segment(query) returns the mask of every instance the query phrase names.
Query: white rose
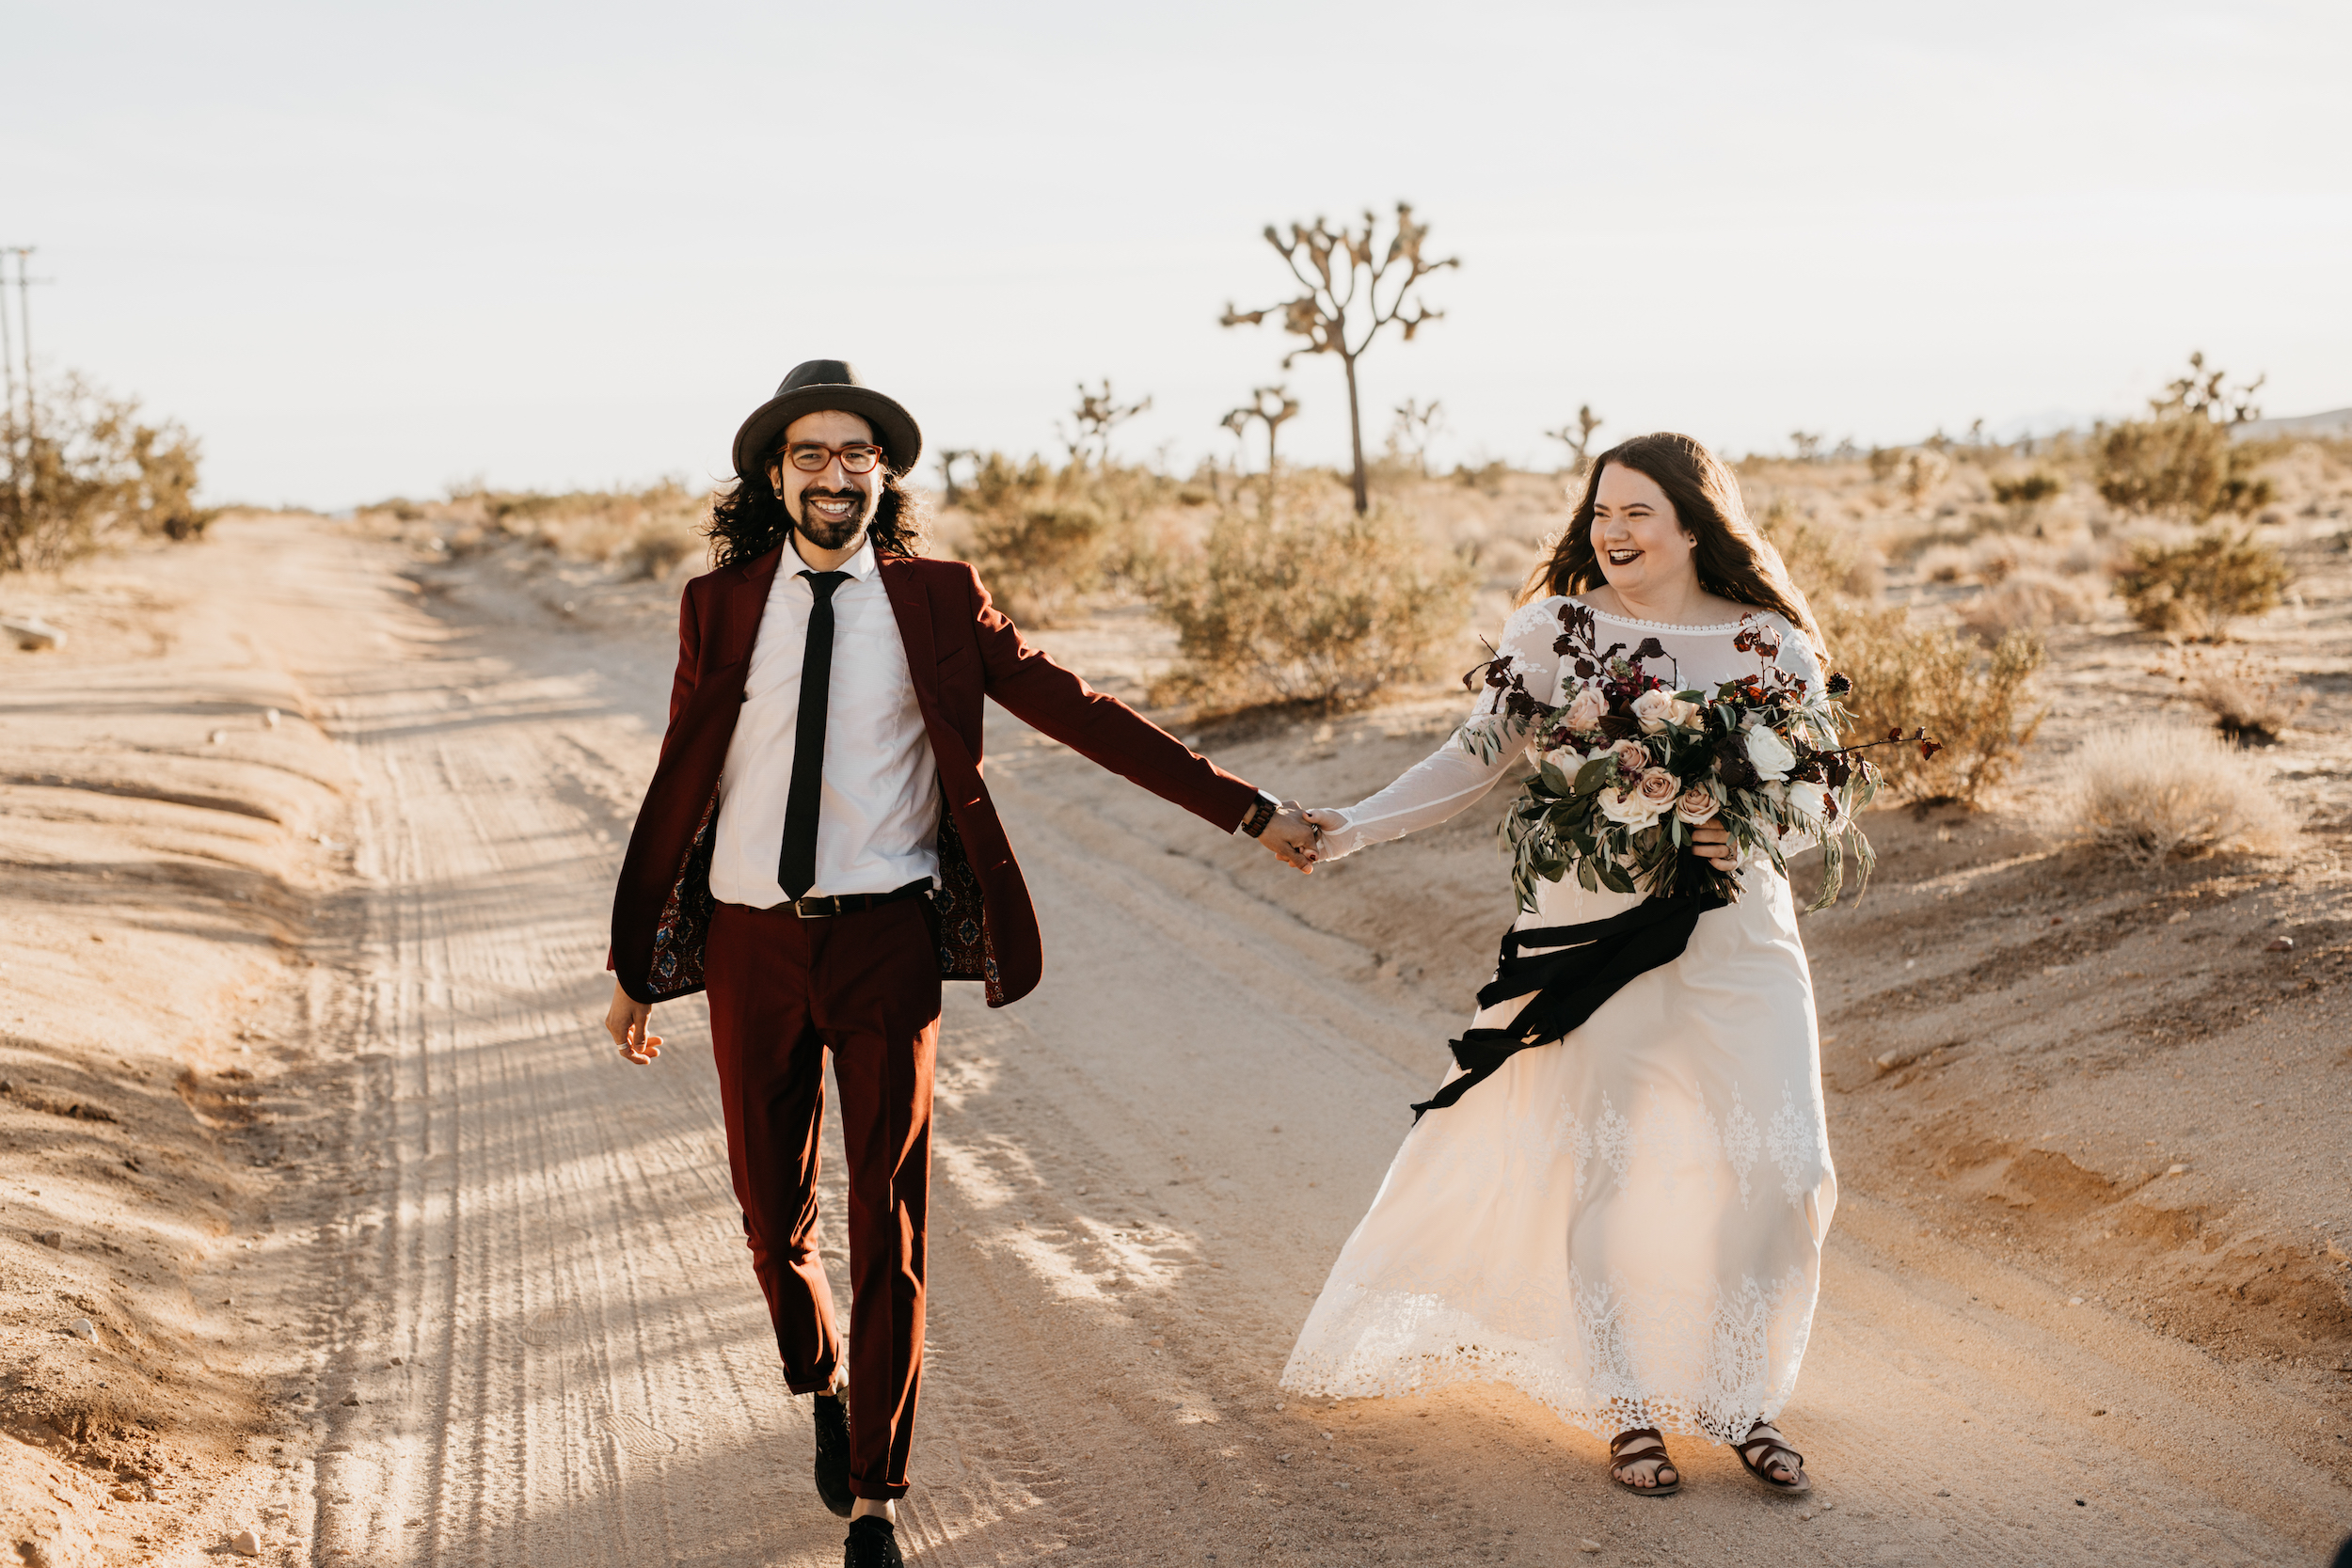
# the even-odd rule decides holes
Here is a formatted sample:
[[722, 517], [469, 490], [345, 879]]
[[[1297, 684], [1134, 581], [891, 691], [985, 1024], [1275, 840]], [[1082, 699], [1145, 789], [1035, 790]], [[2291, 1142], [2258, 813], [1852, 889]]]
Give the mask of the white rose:
[[1664, 807], [1661, 804], [1645, 799], [1637, 789], [1604, 788], [1597, 795], [1597, 803], [1602, 815], [1611, 820], [1633, 828], [1645, 827], [1654, 822]]
[[1542, 753], [1542, 762], [1554, 768], [1570, 781], [1574, 780], [1584, 760], [1581, 752], [1570, 747], [1560, 747]]
[[1746, 731], [1744, 744], [1747, 759], [1762, 780], [1775, 782], [1785, 779], [1796, 763], [1794, 753], [1776, 733], [1768, 726], [1759, 724]]
[[1606, 701], [1596, 688], [1588, 686], [1580, 690], [1568, 705], [1564, 721], [1569, 730], [1581, 734], [1591, 734], [1607, 711]]
[[1677, 705], [1673, 694], [1661, 688], [1655, 688], [1642, 693], [1633, 703], [1631, 708], [1632, 715], [1640, 723], [1645, 733], [1657, 734], [1666, 726]]
[[1827, 792], [1822, 784], [1809, 782], [1797, 782], [1788, 788], [1788, 804], [1799, 819], [1808, 822], [1820, 822], [1827, 803]]

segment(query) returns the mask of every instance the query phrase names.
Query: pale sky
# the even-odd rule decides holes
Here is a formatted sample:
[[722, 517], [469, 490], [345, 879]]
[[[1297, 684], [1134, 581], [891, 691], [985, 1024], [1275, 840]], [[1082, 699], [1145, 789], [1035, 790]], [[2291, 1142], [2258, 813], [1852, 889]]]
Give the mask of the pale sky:
[[[1541, 433], [1592, 403], [1608, 437], [1677, 427], [1734, 451], [1783, 449], [1795, 427], [1874, 441], [2132, 411], [2195, 347], [2236, 372], [2267, 371], [2269, 414], [2352, 405], [2352, 7], [2334, 4], [1624, 5], [171, 5], [15, 0], [1, 18], [0, 244], [34, 244], [36, 352], [187, 422], [205, 442], [209, 499], [335, 507], [479, 476], [510, 488], [723, 476], [734, 428], [800, 358], [843, 356], [913, 410], [930, 445], [1049, 451], [1081, 377], [1155, 401], [1120, 437], [1122, 454], [1232, 452], [1221, 415], [1279, 373], [1279, 332], [1216, 325], [1224, 306], [1280, 300], [1286, 277], [1261, 228], [1411, 200], [1461, 267], [1427, 288], [1446, 319], [1365, 357], [1368, 442], [1403, 398], [1441, 399], [1451, 420], [1438, 458], [1556, 463]], [[1335, 358], [1295, 365], [1290, 455], [1344, 458], [1344, 390]]]

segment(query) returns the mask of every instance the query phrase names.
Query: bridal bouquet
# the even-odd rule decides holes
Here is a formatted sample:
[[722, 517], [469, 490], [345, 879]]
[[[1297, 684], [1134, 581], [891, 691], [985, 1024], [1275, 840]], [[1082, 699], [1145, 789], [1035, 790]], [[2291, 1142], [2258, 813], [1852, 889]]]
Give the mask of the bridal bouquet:
[[[1687, 689], [1656, 638], [1598, 648], [1594, 613], [1573, 601], [1563, 606], [1561, 705], [1537, 703], [1506, 655], [1487, 661], [1465, 679], [1501, 690], [1500, 711], [1463, 726], [1464, 746], [1487, 761], [1519, 739], [1538, 765], [1502, 826], [1521, 909], [1535, 910], [1537, 883], [1573, 877], [1588, 891], [1695, 893], [1736, 901], [1737, 879], [1687, 851], [1696, 827], [1720, 821], [1740, 855], [1759, 849], [1785, 874], [1782, 835], [1796, 832], [1820, 843], [1826, 864], [1816, 910], [1837, 899], [1851, 852], [1866, 883], [1875, 857], [1858, 824], [1879, 784], [1879, 772], [1863, 753], [1876, 746], [1916, 743], [1927, 757], [1941, 748], [1921, 730], [1859, 745], [1840, 745], [1841, 731], [1852, 722], [1840, 702], [1852, 689], [1843, 675], [1831, 674], [1820, 690], [1776, 664], [1780, 635], [1759, 616], [1744, 617], [1733, 646], [1757, 657], [1758, 672], [1704, 689]], [[1645, 664], [1666, 659], [1673, 678], [1653, 674]]]

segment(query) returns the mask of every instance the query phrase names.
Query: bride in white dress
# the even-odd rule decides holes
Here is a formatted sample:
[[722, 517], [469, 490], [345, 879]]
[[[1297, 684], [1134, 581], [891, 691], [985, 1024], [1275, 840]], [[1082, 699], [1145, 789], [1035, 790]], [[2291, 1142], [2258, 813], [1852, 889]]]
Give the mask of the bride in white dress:
[[[1666, 1496], [1681, 1483], [1663, 1445], [1669, 1431], [1732, 1445], [1751, 1472], [1780, 1491], [1809, 1488], [1802, 1459], [1772, 1424], [1791, 1397], [1814, 1313], [1822, 1244], [1835, 1205], [1809, 974], [1788, 881], [1759, 856], [1740, 867], [1740, 897], [1700, 915], [1682, 956], [1633, 977], [1565, 1037], [1518, 1052], [1453, 1104], [1430, 1109], [1408, 1132], [1370, 1210], [1345, 1244], [1283, 1370], [1284, 1389], [1336, 1398], [1417, 1394], [1455, 1380], [1502, 1380], [1611, 1442], [1611, 1477], [1641, 1496]], [[1506, 627], [1500, 647], [1537, 701], [1556, 702], [1564, 603], [1589, 607], [1602, 643], [1657, 639], [1687, 689], [1756, 673], [1758, 656], [1732, 646], [1743, 616], [1779, 631], [1779, 665], [1819, 689], [1818, 634], [1804, 598], [1743, 515], [1734, 476], [1694, 439], [1661, 435], [1631, 439], [1597, 459], [1573, 521]], [[1447, 819], [1527, 766], [1516, 745], [1483, 761], [1456, 736], [1383, 790], [1350, 809], [1312, 811], [1326, 861]], [[1539, 911], [1518, 914], [1515, 930], [1598, 921], [1642, 902], [1642, 895], [1586, 891], [1573, 882], [1541, 884]], [[1734, 863], [1719, 824], [1699, 829], [1698, 852], [1728, 869]], [[1528, 1000], [1521, 996], [1479, 1011], [1472, 1028], [1503, 1026]]]

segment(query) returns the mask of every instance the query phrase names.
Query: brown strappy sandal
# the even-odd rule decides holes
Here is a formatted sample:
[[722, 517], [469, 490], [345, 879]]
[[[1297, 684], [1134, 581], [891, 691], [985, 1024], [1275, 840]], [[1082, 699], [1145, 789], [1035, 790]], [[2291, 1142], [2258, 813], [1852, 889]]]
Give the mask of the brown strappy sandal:
[[[1681, 1484], [1680, 1471], [1671, 1460], [1663, 1444], [1661, 1433], [1654, 1427], [1624, 1431], [1611, 1440], [1609, 1472], [1613, 1481], [1628, 1492], [1643, 1497], [1664, 1497], [1677, 1492]], [[1640, 1486], [1625, 1479], [1620, 1472], [1626, 1465], [1656, 1460], [1660, 1466], [1659, 1475], [1671, 1468], [1677, 1477], [1672, 1482], [1656, 1481], [1649, 1486]]]
[[[1774, 1490], [1786, 1494], [1801, 1494], [1810, 1491], [1811, 1483], [1804, 1469], [1804, 1456], [1788, 1445], [1783, 1435], [1768, 1422], [1759, 1420], [1752, 1427], [1749, 1436], [1733, 1447], [1745, 1469]], [[1770, 1472], [1772, 1458], [1776, 1453], [1787, 1457], [1776, 1467], [1793, 1472], [1795, 1479], [1786, 1481], [1775, 1480]]]

